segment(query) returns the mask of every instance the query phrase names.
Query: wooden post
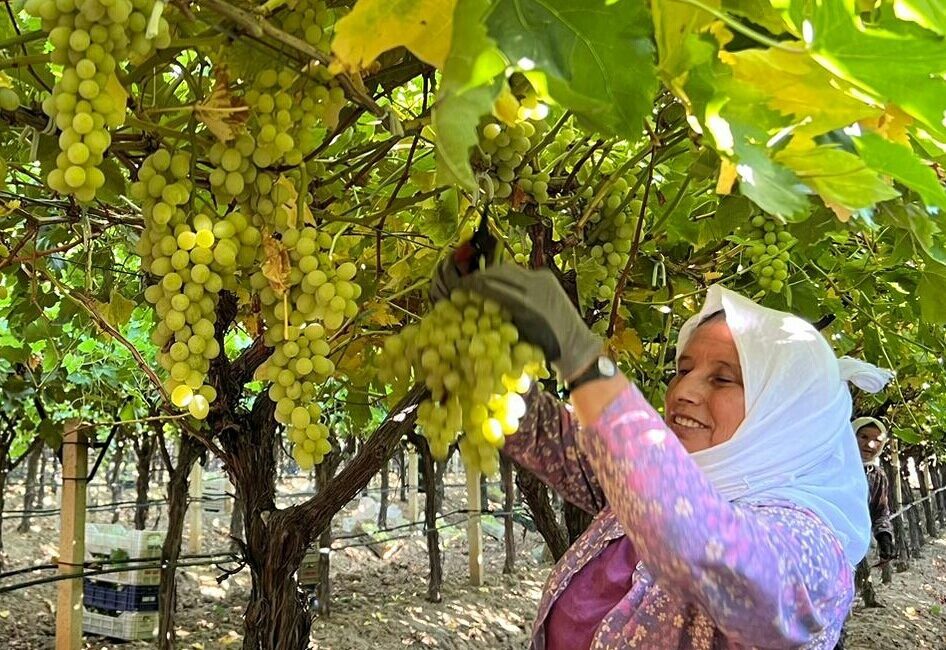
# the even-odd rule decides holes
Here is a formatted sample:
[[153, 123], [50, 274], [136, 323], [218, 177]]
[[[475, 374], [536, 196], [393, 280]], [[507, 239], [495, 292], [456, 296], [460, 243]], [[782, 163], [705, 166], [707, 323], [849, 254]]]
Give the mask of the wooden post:
[[935, 495], [933, 495], [933, 484], [931, 475], [930, 464], [933, 458], [927, 458], [917, 464], [917, 470], [920, 487], [921, 496], [924, 500], [923, 507], [927, 534], [934, 538], [938, 533], [935, 520]]
[[[85, 434], [79, 429], [79, 421], [71, 420], [66, 422], [62, 446], [62, 490], [60, 522], [59, 575], [82, 574], [85, 556], [85, 533], [88, 463], [88, 443]], [[83, 608], [82, 604], [83, 584], [81, 577], [59, 581], [56, 614], [56, 650], [80, 650], [82, 643], [82, 628]]]
[[515, 488], [512, 463], [506, 456], [500, 456], [500, 468], [504, 498], [503, 506], [504, 514], [504, 537], [505, 557], [503, 574], [512, 574], [515, 570], [515, 548], [513, 511], [515, 503]]
[[407, 516], [409, 522], [414, 523], [418, 520], [418, 509], [418, 461], [417, 452], [415, 448], [411, 445], [408, 456], [408, 466], [406, 483], [409, 489], [408, 495]]
[[203, 508], [200, 500], [203, 494], [203, 476], [202, 467], [198, 461], [192, 466], [190, 479], [189, 494], [192, 500], [188, 507], [189, 511], [188, 550], [192, 555], [201, 553], [202, 541]]
[[[938, 494], [938, 503], [940, 515], [941, 526], [946, 527], [946, 491], [940, 491]], [[934, 476], [937, 480], [936, 483], [937, 489], [939, 489], [946, 485], [946, 480], [944, 480], [944, 472], [946, 469], [941, 463], [937, 462], [934, 471]]]
[[906, 513], [908, 526], [911, 540], [911, 547], [914, 557], [919, 558], [925, 542], [920, 524], [919, 513], [918, 508], [910, 479], [911, 478], [910, 467], [912, 458], [908, 457], [907, 462], [901, 464], [901, 468], [902, 482], [904, 486], [903, 495], [906, 504], [909, 508]]
[[[890, 448], [890, 463], [883, 468], [888, 472], [888, 479], [891, 489], [891, 511], [897, 514], [903, 506], [903, 500], [901, 476], [901, 465], [897, 439], [892, 439], [889, 444]], [[898, 551], [898, 556], [896, 567], [898, 571], [905, 571], [909, 568], [910, 552], [910, 547], [907, 536], [907, 528], [904, 515], [902, 514], [893, 519], [894, 533]]]
[[467, 467], [466, 472], [467, 505], [468, 513], [467, 533], [469, 554], [469, 568], [470, 582], [472, 586], [482, 586], [482, 540], [481, 517], [480, 479], [481, 473], [477, 470]]

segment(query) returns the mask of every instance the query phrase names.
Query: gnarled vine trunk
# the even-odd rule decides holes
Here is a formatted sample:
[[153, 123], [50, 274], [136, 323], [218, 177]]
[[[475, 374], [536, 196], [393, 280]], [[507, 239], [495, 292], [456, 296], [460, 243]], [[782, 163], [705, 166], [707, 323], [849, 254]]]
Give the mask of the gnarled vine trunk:
[[226, 454], [226, 468], [243, 502], [245, 533], [244, 557], [251, 574], [251, 591], [244, 615], [244, 650], [302, 650], [308, 647], [311, 619], [307, 599], [297, 583], [295, 575], [307, 549], [330, 522], [332, 517], [360, 491], [391, 457], [398, 442], [415, 425], [416, 407], [424, 393], [420, 388], [411, 391], [360, 449], [356, 457], [314, 497], [302, 504], [279, 510], [275, 506], [276, 469], [280, 446], [273, 414], [275, 406], [266, 394], [258, 396], [248, 417], [240, 413], [211, 414], [211, 427], [217, 432]]
[[24, 533], [29, 530], [31, 516], [31, 512], [36, 506], [37, 484], [37, 476], [40, 459], [44, 448], [43, 444], [33, 445], [33, 448], [28, 452], [23, 509], [20, 522], [17, 528], [17, 532]]
[[175, 641], [174, 619], [176, 610], [176, 567], [180, 554], [187, 504], [190, 471], [203, 449], [201, 443], [183, 432], [176, 466], [169, 469], [169, 478], [167, 491], [168, 505], [168, 520], [167, 531], [162, 547], [161, 577], [159, 589], [159, 626], [158, 647], [162, 650], [173, 650]]
[[[116, 503], [121, 500], [122, 483], [121, 482], [121, 471], [123, 463], [125, 445], [125, 441], [120, 439], [116, 443], [113, 454], [113, 462], [112, 471], [108, 480], [110, 485], [112, 502]], [[112, 523], [118, 523], [120, 515], [120, 509], [116, 507], [112, 517]]]
[[525, 468], [519, 466], [516, 480], [522, 494], [532, 513], [537, 529], [545, 541], [554, 560], [557, 561], [562, 557], [569, 547], [569, 537], [568, 532], [557, 520], [555, 511], [550, 502], [548, 489], [539, 478]]
[[137, 473], [136, 486], [136, 499], [134, 521], [134, 530], [144, 530], [147, 525], [148, 509], [149, 511], [148, 498], [151, 478], [152, 464], [155, 448], [153, 435], [146, 434], [139, 437], [133, 438], [135, 448]]

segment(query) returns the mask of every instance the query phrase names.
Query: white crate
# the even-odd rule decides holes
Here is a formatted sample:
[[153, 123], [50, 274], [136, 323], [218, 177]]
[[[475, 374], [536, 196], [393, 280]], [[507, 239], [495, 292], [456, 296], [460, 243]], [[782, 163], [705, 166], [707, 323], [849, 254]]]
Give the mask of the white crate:
[[316, 550], [310, 550], [305, 555], [300, 565], [297, 575], [297, 580], [300, 585], [305, 586], [317, 584], [319, 580], [319, 552]]
[[232, 505], [232, 498], [228, 495], [234, 493], [235, 489], [233, 485], [225, 474], [221, 472], [207, 472], [204, 476], [203, 481], [202, 508], [205, 512], [212, 513], [230, 512]]
[[[86, 550], [93, 560], [108, 560], [115, 549], [127, 553], [129, 559], [146, 558], [160, 558], [163, 543], [166, 531], [140, 531], [129, 529], [119, 524], [86, 524]], [[159, 568], [135, 569], [143, 563], [131, 562], [127, 571], [95, 575], [95, 579], [113, 583], [135, 585], [155, 585], [160, 583], [160, 572]], [[118, 568], [119, 565], [108, 564], [104, 568]]]
[[83, 615], [83, 630], [87, 633], [105, 637], [126, 640], [149, 640], [156, 637], [158, 625], [158, 612], [124, 612], [116, 616], [90, 611], [84, 608]]

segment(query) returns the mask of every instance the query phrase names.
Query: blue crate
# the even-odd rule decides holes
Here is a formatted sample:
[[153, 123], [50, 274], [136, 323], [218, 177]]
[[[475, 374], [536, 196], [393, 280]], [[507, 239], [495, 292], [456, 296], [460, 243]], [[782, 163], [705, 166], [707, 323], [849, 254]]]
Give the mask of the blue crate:
[[84, 604], [91, 609], [115, 612], [158, 611], [158, 598], [159, 586], [124, 585], [88, 579], [85, 578], [83, 588]]

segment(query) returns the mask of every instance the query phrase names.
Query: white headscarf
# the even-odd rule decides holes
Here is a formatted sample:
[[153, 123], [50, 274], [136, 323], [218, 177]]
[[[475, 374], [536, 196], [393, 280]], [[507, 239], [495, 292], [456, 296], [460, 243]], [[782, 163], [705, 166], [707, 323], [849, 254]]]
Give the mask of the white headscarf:
[[746, 417], [729, 441], [691, 455], [716, 487], [731, 501], [762, 497], [789, 501], [813, 511], [835, 532], [851, 565], [861, 561], [869, 547], [870, 528], [866, 482], [859, 451], [850, 423], [852, 400], [846, 381], [875, 393], [889, 381], [891, 373], [852, 358], [838, 359], [823, 336], [809, 322], [790, 314], [763, 307], [719, 285], [710, 287], [701, 312], [687, 321], [679, 334], [678, 358], [698, 325], [708, 317], [722, 310], [739, 354], [745, 397]]

